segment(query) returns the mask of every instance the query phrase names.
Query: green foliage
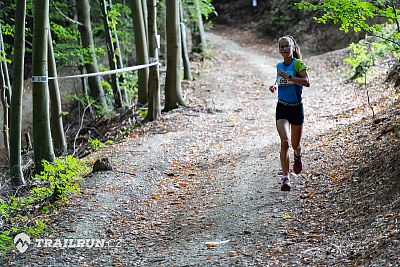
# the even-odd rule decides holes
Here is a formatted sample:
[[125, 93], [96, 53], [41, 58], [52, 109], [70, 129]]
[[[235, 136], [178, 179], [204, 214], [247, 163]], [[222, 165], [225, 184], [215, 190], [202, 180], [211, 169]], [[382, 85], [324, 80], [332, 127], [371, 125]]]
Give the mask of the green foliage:
[[266, 34], [274, 34], [278, 32], [287, 25], [287, 24], [290, 20], [290, 16], [289, 15], [286, 11], [281, 11], [283, 10], [279, 9], [273, 14], [272, 18], [271, 23], [266, 26], [265, 29]]
[[108, 140], [105, 142], [104, 143], [97, 139], [93, 139], [90, 137], [89, 136], [88, 142], [89, 146], [92, 151], [96, 151], [106, 146], [106, 144], [112, 144], [113, 142], [112, 140]]
[[102, 116], [107, 114], [111, 112], [111, 111], [108, 106], [106, 107], [96, 104], [96, 103], [92, 97], [85, 93], [75, 93], [68, 95], [66, 98], [66, 100], [74, 100], [79, 102], [83, 107], [87, 107], [90, 105], [92, 106], [98, 115]]
[[344, 61], [352, 65], [354, 73], [353, 78], [360, 83], [365, 83], [367, 75], [371, 72], [371, 68], [374, 66], [376, 59], [382, 56], [387, 52], [386, 47], [379, 42], [369, 42], [366, 40], [357, 44], [353, 43], [349, 45], [353, 53], [353, 57], [345, 58]]
[[105, 144], [99, 140], [97, 139], [93, 139], [90, 137], [89, 136], [88, 142], [89, 146], [92, 151], [96, 151], [106, 146], [105, 145]]
[[[0, 29], [3, 36], [3, 38], [8, 35], [9, 36], [13, 36], [14, 34], [14, 28], [7, 24], [5, 24], [0, 18]], [[9, 45], [3, 40], [4, 50], [0, 50], [0, 61], [6, 61], [7, 63], [11, 63], [12, 61], [12, 60], [7, 58], [7, 53], [5, 52], [11, 50], [11, 46]]]
[[122, 90], [126, 90], [126, 91], [128, 95], [128, 99], [137, 99], [138, 97], [138, 81], [137, 72], [127, 72], [123, 74], [124, 76], [124, 83], [120, 84], [120, 89]]
[[53, 21], [50, 22], [52, 32], [55, 36], [56, 38], [60, 40], [67, 41], [78, 42], [79, 33], [77, 29], [74, 27], [66, 27], [56, 23]]
[[141, 116], [144, 118], [146, 118], [148, 113], [148, 110], [146, 109], [138, 109], [137, 111], [140, 115]]
[[[193, 24], [193, 22], [197, 20], [197, 13], [195, 9], [195, 6], [194, 1], [196, 0], [184, 0], [183, 2], [183, 6], [184, 12], [185, 12], [190, 16], [188, 16], [190, 20], [185, 22], [191, 25]], [[217, 13], [213, 5], [212, 4], [212, 0], [200, 0], [200, 11], [207, 21], [211, 14], [213, 14], [217, 15]]]
[[15, 30], [14, 27], [8, 24], [6, 24], [2, 21], [0, 19], [0, 21], [2, 28], [2, 34], [5, 36], [12, 36], [13, 38]]
[[[0, 23], [2, 27], [2, 31], [4, 36], [9, 36], [13, 39], [15, 32], [15, 19], [16, 1], [0, 1]], [[27, 54], [31, 53], [31, 43], [29, 42], [32, 38], [32, 31], [31, 27], [32, 25], [31, 21], [32, 16], [33, 2], [32, 0], [27, 0], [25, 4], [26, 4], [26, 20], [25, 37], [28, 41], [25, 46], [25, 51]], [[12, 44], [5, 42], [4, 44], [6, 53], [10, 55], [9, 58], [12, 59], [14, 54], [14, 47]]]
[[74, 100], [79, 102], [82, 106], [86, 106], [90, 104], [91, 102], [95, 102], [94, 101], [88, 94], [82, 93], [72, 93], [74, 94], [67, 95], [65, 99], [68, 100]]
[[114, 2], [111, 9], [109, 12], [109, 21], [110, 25], [115, 25], [115, 29], [112, 29], [112, 32], [118, 36], [119, 42], [122, 58], [126, 60], [125, 65], [127, 64], [128, 56], [135, 54], [135, 46], [131, 44], [133, 44], [134, 37], [133, 34], [133, 26], [132, 17], [130, 16], [131, 12], [129, 6]]
[[347, 33], [351, 29], [355, 32], [363, 31], [376, 38], [371, 41], [365, 40], [365, 43], [353, 44], [350, 47], [354, 54], [354, 58], [347, 58], [345, 61], [353, 65], [355, 72], [354, 78], [359, 80], [363, 75], [365, 76], [377, 57], [391, 53], [395, 58], [400, 58], [400, 13], [396, 6], [396, 1], [388, 0], [371, 1], [363, 0], [343, 0], [339, 1], [335, 0], [325, 0], [315, 4], [305, 1], [295, 4], [299, 9], [308, 9], [320, 12], [321, 16], [313, 18], [319, 23], [325, 24], [330, 21], [336, 24], [340, 24], [340, 29]]
[[[45, 229], [46, 227], [43, 221], [41, 220], [37, 220], [33, 226], [26, 226], [22, 229], [22, 233], [23, 232], [27, 234], [31, 237], [36, 237], [40, 235]], [[18, 232], [17, 230], [16, 232]]]
[[[113, 94], [113, 90], [111, 84], [104, 79], [101, 79], [101, 86], [102, 86], [104, 90], [107, 95], [111, 95]], [[108, 69], [104, 69], [106, 70], [100, 70], [103, 71], [108, 71]]]
[[53, 39], [54, 55], [55, 55], [56, 61], [59, 66], [77, 66], [81, 64], [80, 60], [84, 52], [86, 50], [79, 45], [79, 32], [75, 26], [69, 24], [65, 26], [54, 21], [50, 21]]
[[79, 192], [79, 182], [83, 173], [87, 172], [89, 168], [85, 163], [69, 155], [65, 157], [56, 159], [53, 163], [43, 161], [44, 171], [35, 176], [29, 190], [20, 196], [11, 196], [7, 201], [0, 198], [0, 219], [5, 221], [1, 225], [8, 225], [0, 228], [0, 252], [5, 251], [13, 246], [12, 236], [19, 232], [23, 232], [31, 236], [37, 236], [45, 229], [45, 225], [43, 221], [39, 219], [30, 220], [29, 215], [33, 216], [32, 212], [38, 210], [39, 206], [42, 213], [47, 213], [51, 202], [57, 200], [67, 200], [69, 195]]
[[80, 57], [76, 55], [84, 54], [80, 51], [81, 49], [79, 42], [80, 38], [79, 32], [75, 24], [70, 23], [66, 23], [65, 18], [59, 13], [64, 11], [67, 15], [70, 8], [66, 3], [60, 3], [57, 1], [52, 1], [50, 6], [51, 10], [50, 15], [50, 24], [52, 32], [54, 52], [57, 64], [63, 66], [67, 65], [70, 66], [76, 66], [80, 64]]
[[214, 14], [217, 15], [217, 13], [213, 5], [212, 4], [212, 0], [201, 0], [200, 3], [200, 10], [202, 14], [205, 18], [207, 21], [210, 14]]
[[371, 28], [366, 21], [367, 18], [373, 18], [379, 8], [378, 8], [371, 3], [367, 1], [359, 0], [350, 0], [342, 1], [332, 0], [322, 1], [322, 2], [318, 4], [312, 4], [306, 1], [296, 4], [299, 9], [310, 9], [316, 11], [320, 11], [324, 13], [321, 17], [313, 17], [317, 22], [326, 24], [329, 21], [333, 21], [334, 24], [340, 23], [341, 25], [340, 29], [347, 32], [351, 26], [355, 32]]
[[358, 82], [363, 83], [364, 83], [365, 79], [365, 75], [366, 77], [368, 71], [372, 65], [375, 58], [371, 55], [367, 54], [367, 47], [361, 44], [356, 44], [352, 43], [350, 46], [353, 52], [353, 57], [349, 58], [345, 58], [344, 62], [345, 61], [353, 66], [354, 74], [353, 78], [355, 78]]
[[75, 193], [79, 193], [79, 186], [80, 174], [87, 170], [87, 167], [75, 158], [69, 155], [64, 158], [57, 158], [54, 162], [50, 163], [45, 161], [43, 163], [44, 171], [39, 174], [35, 175], [35, 180], [41, 187], [34, 188], [33, 196], [43, 197], [44, 196], [48, 197], [50, 193], [51, 195], [57, 199], [67, 200], [67, 194]]
[[298, 13], [295, 3], [299, 1], [282, 1], [279, 8], [277, 8], [272, 12], [271, 21], [264, 26], [265, 32], [268, 35], [282, 34], [282, 29], [286, 29], [288, 24], [291, 24], [291, 28], [292, 32], [299, 31], [294, 28], [299, 28], [298, 23], [300, 23], [299, 21], [293, 22], [297, 19], [295, 15]]
[[10, 237], [10, 231], [2, 231], [4, 232], [0, 232], [0, 252], [5, 251], [11, 247], [13, 246], [13, 238]]
[[70, 113], [66, 111], [64, 111], [60, 113], [60, 116], [64, 118], [65, 117], [67, 117]]
[[[391, 6], [389, 1], [379, 0], [381, 1], [352, 0], [341, 1], [333, 0], [326, 0], [317, 4], [313, 4], [307, 1], [303, 1], [299, 3], [295, 4], [299, 9], [308, 9], [321, 12], [323, 14], [319, 17], [313, 17], [316, 22], [326, 24], [329, 20], [336, 24], [340, 24], [340, 29], [347, 33], [351, 27], [355, 31], [353, 32], [365, 31], [372, 35], [376, 36], [382, 39], [386, 39], [393, 45], [400, 49], [400, 29], [391, 32], [390, 36], [385, 37], [385, 30], [389, 25], [399, 21], [400, 19], [400, 14], [395, 6]], [[375, 18], [382, 18], [379, 20]]]

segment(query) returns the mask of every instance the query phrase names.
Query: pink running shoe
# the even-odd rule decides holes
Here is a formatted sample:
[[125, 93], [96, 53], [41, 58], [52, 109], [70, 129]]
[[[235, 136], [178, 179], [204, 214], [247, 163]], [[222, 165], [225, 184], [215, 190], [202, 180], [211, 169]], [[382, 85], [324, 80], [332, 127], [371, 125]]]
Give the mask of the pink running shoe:
[[283, 179], [282, 177], [282, 182], [281, 191], [290, 191], [291, 189], [290, 179], [288, 177], [284, 177]]
[[295, 174], [300, 174], [302, 170], [302, 162], [301, 157], [302, 157], [301, 155], [297, 157], [298, 156], [294, 155], [294, 159], [293, 170]]

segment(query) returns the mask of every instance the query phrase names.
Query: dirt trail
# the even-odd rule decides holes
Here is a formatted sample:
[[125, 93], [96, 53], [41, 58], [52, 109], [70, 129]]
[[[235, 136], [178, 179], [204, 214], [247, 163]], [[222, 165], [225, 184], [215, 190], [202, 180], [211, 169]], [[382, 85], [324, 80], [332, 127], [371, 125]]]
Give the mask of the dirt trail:
[[[299, 265], [299, 260], [279, 254], [279, 247], [290, 245], [290, 241], [285, 241], [285, 226], [293, 208], [301, 208], [297, 202], [300, 188], [304, 186], [301, 176], [294, 177], [292, 193], [280, 192], [278, 155], [279, 143], [274, 120], [276, 96], [268, 92], [268, 86], [274, 79], [277, 55], [262, 54], [256, 49], [242, 46], [217, 34], [209, 33], [208, 40], [213, 48], [212, 59], [207, 61], [200, 79], [185, 87], [189, 107], [165, 114], [163, 120], [146, 126], [140, 136], [135, 131], [128, 139], [105, 150], [115, 166], [116, 171], [93, 175], [85, 182], [83, 194], [71, 200], [68, 206], [62, 211], [43, 238], [54, 239], [106, 239], [106, 248], [39, 248], [32, 245], [24, 254], [16, 253], [3, 260], [5, 265], [26, 266], [214, 266], [220, 264], [224, 266], [259, 266], [288, 264]], [[319, 103], [307, 103], [307, 99], [319, 92], [320, 86], [305, 90], [307, 121], [321, 128], [334, 126], [327, 123], [332, 112], [332, 103], [335, 96], [327, 96]]]

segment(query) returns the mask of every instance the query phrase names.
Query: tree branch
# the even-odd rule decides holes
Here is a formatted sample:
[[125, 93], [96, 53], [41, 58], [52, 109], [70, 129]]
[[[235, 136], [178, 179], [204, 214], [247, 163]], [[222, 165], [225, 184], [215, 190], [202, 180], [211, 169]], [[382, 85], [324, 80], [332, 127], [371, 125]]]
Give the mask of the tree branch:
[[51, 1], [52, 6], [65, 18], [69, 21], [80, 26], [83, 26], [83, 24], [78, 21], [76, 21], [70, 18], [66, 15], [55, 5], [53, 1]]
[[73, 148], [74, 150], [72, 155], [74, 156], [77, 151], [76, 146], [76, 141], [82, 128], [83, 128], [84, 118], [86, 110], [96, 101], [91, 101], [85, 108], [83, 112], [81, 121], [80, 126], [75, 136], [74, 141]]

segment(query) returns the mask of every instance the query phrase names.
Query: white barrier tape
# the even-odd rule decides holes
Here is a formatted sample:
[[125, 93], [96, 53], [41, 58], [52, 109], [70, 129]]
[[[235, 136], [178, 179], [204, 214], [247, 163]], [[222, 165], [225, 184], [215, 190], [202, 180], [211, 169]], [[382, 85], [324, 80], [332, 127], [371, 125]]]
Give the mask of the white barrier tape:
[[155, 37], [156, 39], [157, 49], [160, 49], [161, 45], [161, 36], [160, 35], [156, 35]]
[[[153, 62], [148, 64], [134, 66], [125, 68], [108, 71], [95, 73], [91, 73], [78, 75], [69, 76], [59, 77], [48, 77], [49, 80], [58, 79], [65, 79], [78, 78], [89, 77], [100, 76], [116, 74], [125, 72], [130, 71], [137, 70], [152, 66], [159, 64], [158, 60]], [[32, 80], [33, 82], [33, 78], [32, 76]]]
[[44, 83], [48, 81], [48, 77], [46, 76], [32, 76], [32, 82], [35, 83]]

